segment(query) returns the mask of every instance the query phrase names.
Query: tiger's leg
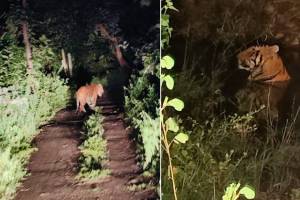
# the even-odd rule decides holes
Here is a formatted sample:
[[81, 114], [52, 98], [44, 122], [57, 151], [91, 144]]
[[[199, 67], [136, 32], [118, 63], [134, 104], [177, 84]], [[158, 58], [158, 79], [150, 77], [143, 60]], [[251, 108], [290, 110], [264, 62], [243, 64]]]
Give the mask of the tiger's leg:
[[85, 112], [87, 111], [85, 109], [83, 105], [81, 108], [81, 113], [82, 111]]
[[77, 104], [76, 113], [85, 112], [86, 112], [85, 108], [84, 107], [85, 104], [84, 104], [78, 100], [76, 100], [76, 106]]
[[92, 97], [87, 97], [86, 101], [87, 99], [87, 103], [89, 107], [89, 108], [93, 110], [92, 108], [93, 104], [93, 102]]
[[97, 95], [96, 97], [92, 97], [90, 107], [92, 110], [95, 110], [97, 98]]
[[78, 113], [79, 109], [79, 101], [80, 100], [76, 99], [76, 113]]
[[80, 107], [79, 112], [86, 112], [85, 107], [84, 109], [85, 103], [80, 102]]

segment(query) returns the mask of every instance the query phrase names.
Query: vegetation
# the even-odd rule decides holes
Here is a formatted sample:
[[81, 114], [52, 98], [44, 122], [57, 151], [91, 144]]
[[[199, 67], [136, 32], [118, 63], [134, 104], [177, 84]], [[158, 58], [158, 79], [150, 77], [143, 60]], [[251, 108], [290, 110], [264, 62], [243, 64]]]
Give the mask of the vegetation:
[[[165, 120], [165, 113], [168, 107], [173, 107], [175, 110], [180, 111], [184, 108], [184, 104], [181, 99], [175, 98], [169, 100], [169, 96], [165, 96], [160, 110], [161, 118], [161, 133], [162, 131], [161, 138], [162, 142], [164, 151], [166, 153], [168, 162], [168, 175], [172, 182], [173, 192], [175, 200], [177, 200], [177, 192], [175, 179], [174, 172], [174, 168], [172, 160], [173, 152], [171, 152], [171, 147], [173, 142], [178, 144], [179, 143], [185, 143], [189, 138], [187, 134], [179, 131], [178, 122], [174, 118], [170, 117]], [[169, 69], [173, 68], [174, 64], [174, 60], [168, 56], [164, 56], [161, 61], [161, 67], [164, 68]], [[162, 74], [162, 83], [165, 82], [168, 89], [172, 90], [174, 86], [174, 82], [173, 78], [169, 75]]]
[[[171, 150], [173, 142], [178, 144], [179, 143], [185, 143], [189, 138], [187, 134], [179, 131], [178, 121], [171, 117], [166, 120], [166, 111], [168, 107], [172, 107], [174, 109], [181, 112], [184, 107], [184, 102], [178, 98], [174, 98], [170, 100], [168, 96], [165, 96], [160, 108], [160, 114], [161, 120], [160, 118], [161, 128], [161, 139], [163, 147], [163, 151], [166, 155], [165, 161], [167, 166], [168, 178], [171, 180], [174, 199], [176, 200], [178, 199], [177, 194], [177, 190], [174, 169], [173, 160], [172, 162], [173, 157], [173, 153]], [[169, 15], [166, 11], [173, 10], [178, 11], [173, 5], [172, 1], [167, 0], [165, 4], [162, 9], [163, 14], [162, 17], [162, 38], [161, 45], [163, 48], [165, 44], [168, 46], [172, 30], [169, 25]], [[167, 74], [163, 71], [161, 75], [161, 87], [165, 81], [165, 83], [167, 88], [171, 91], [174, 87], [174, 80], [171, 75]], [[164, 56], [161, 60], [161, 68], [169, 70], [174, 67], [174, 60], [169, 56]], [[166, 166], [161, 167], [166, 169]]]
[[142, 52], [140, 53], [143, 58], [144, 66], [142, 70], [133, 74], [131, 78], [128, 86], [125, 90], [125, 110], [129, 122], [135, 129], [137, 133], [136, 138], [138, 145], [138, 151], [141, 158], [140, 160], [144, 169], [146, 169], [154, 175], [158, 175], [160, 166], [159, 163], [159, 139], [160, 135], [159, 124], [159, 113], [158, 115], [159, 100], [159, 51], [153, 49], [154, 47], [148, 49], [149, 52]]
[[[69, 95], [69, 86], [73, 92], [80, 86], [93, 81], [102, 83], [107, 91], [123, 104], [124, 91], [123, 87], [128, 84], [130, 75], [133, 74], [128, 91], [135, 87], [135, 82], [139, 82], [137, 94], [128, 94], [127, 102], [130, 108], [130, 122], [144, 134], [139, 134], [139, 141], [142, 147], [144, 142], [147, 150], [142, 153], [146, 152], [144, 168], [158, 169], [158, 132], [159, 77], [158, 22], [159, 10], [153, 12], [153, 8], [159, 5], [159, 1], [113, 1], [105, 2], [94, 0], [88, 2], [82, 1], [63, 0], [28, 1], [24, 0], [23, 5], [18, 1], [10, 1], [0, 11], [0, 128], [0, 199], [9, 199], [13, 194], [19, 182], [26, 173], [24, 167], [32, 150], [30, 143], [38, 131], [39, 126], [51, 118], [57, 110], [65, 106], [73, 95]], [[97, 113], [84, 124], [88, 131], [81, 146], [82, 153], [80, 171], [80, 176], [84, 178], [92, 178], [110, 173], [102, 168], [106, 159], [106, 143], [103, 139], [102, 116]], [[124, 67], [120, 65], [114, 51], [114, 46], [101, 34], [97, 28], [100, 24], [104, 24], [111, 37], [115, 38], [125, 57], [130, 66]], [[62, 65], [63, 56], [62, 52], [65, 52], [68, 63], [72, 62], [74, 66], [72, 73], [65, 71]], [[145, 111], [142, 115], [138, 113], [132, 114], [136, 107], [131, 103], [137, 101], [142, 104], [140, 111]], [[140, 95], [148, 94], [146, 100]], [[151, 131], [157, 133], [152, 139]], [[152, 144], [156, 144], [153, 149]]]
[[248, 186], [245, 186], [240, 189], [240, 183], [234, 184], [236, 183], [232, 183], [231, 185], [226, 188], [225, 194], [223, 195], [222, 200], [235, 200], [239, 198], [239, 197], [243, 195], [247, 199], [254, 199], [255, 195], [253, 189]]
[[[252, 185], [256, 193], [257, 199], [296, 199], [299, 177], [296, 171], [300, 167], [294, 161], [299, 159], [299, 138], [296, 134], [297, 122], [297, 113], [281, 121], [260, 118], [261, 112], [266, 112], [266, 104], [252, 109], [249, 103], [243, 102], [248, 108], [239, 109], [241, 100], [237, 94], [246, 88], [247, 74], [237, 70], [235, 54], [246, 46], [262, 43], [267, 44], [278, 40], [274, 32], [275, 21], [271, 19], [278, 11], [270, 1], [237, 1], [233, 0], [226, 2], [215, 1], [192, 3], [181, 1], [174, 5], [180, 12], [173, 12], [172, 17], [175, 33], [170, 41], [170, 47], [165, 51], [176, 56], [176, 64], [171, 75], [175, 83], [173, 91], [163, 90], [163, 95], [172, 96], [180, 96], [185, 103], [185, 108], [179, 113], [171, 112], [167, 115], [176, 115], [175, 119], [179, 124], [179, 130], [189, 134], [189, 139], [184, 145], [171, 145], [172, 161], [178, 199], [244, 199], [238, 195], [240, 185]], [[169, 179], [167, 166], [169, 165], [166, 155], [163, 155], [162, 183], [163, 199], [173, 199], [173, 186]], [[248, 97], [253, 94], [245, 93], [244, 97]], [[251, 9], [259, 4], [259, 9]], [[286, 3], [293, 3], [287, 0]]]
[[144, 154], [144, 158], [143, 167], [146, 168], [151, 164], [151, 165], [154, 169], [158, 169], [160, 165], [159, 164], [159, 153], [160, 145], [159, 147], [160, 142], [159, 138], [160, 138], [159, 120], [158, 116], [156, 119], [152, 119], [147, 113], [143, 111], [140, 115], [142, 119], [138, 119], [134, 118], [134, 123], [137, 124], [136, 128], [138, 128], [140, 132], [141, 139], [143, 143]]
[[[30, 153], [34, 150], [31, 146], [31, 142], [33, 138], [38, 132], [38, 126], [50, 119], [55, 113], [59, 109], [66, 105], [69, 97], [68, 88], [65, 82], [59, 78], [56, 72], [46, 75], [42, 72], [48, 61], [57, 59], [54, 54], [45, 54], [46, 51], [51, 52], [50, 47], [46, 47], [42, 41], [38, 40], [34, 46], [36, 58], [33, 63], [35, 69], [32, 77], [26, 77], [26, 71], [24, 53], [24, 48], [19, 46], [13, 34], [7, 32], [3, 34], [0, 40], [1, 47], [0, 52], [1, 77], [0, 84], [0, 110], [1, 114], [0, 119], [0, 179], [0, 199], [10, 199], [15, 191], [20, 181], [26, 173], [24, 167], [29, 157]], [[33, 83], [34, 89], [33, 93], [30, 87]], [[58, 67], [55, 62], [50, 62], [54, 66]]]
[[79, 148], [81, 152], [81, 156], [79, 159], [80, 163], [79, 178], [92, 179], [109, 175], [109, 170], [104, 168], [104, 166], [107, 161], [107, 156], [106, 141], [103, 136], [104, 130], [102, 124], [104, 118], [98, 109], [93, 115], [89, 116], [89, 119], [85, 122], [84, 126], [84, 130], [85, 134], [83, 136], [83, 142]]

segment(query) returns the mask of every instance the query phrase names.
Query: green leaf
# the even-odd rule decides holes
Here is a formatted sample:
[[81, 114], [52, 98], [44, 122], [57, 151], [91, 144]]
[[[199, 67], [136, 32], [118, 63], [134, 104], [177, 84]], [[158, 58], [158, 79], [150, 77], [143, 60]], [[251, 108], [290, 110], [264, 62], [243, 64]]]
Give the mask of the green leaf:
[[181, 100], [177, 98], [175, 98], [173, 99], [169, 101], [168, 100], [167, 106], [171, 106], [174, 107], [175, 110], [180, 111], [184, 108], [184, 102]]
[[187, 134], [183, 133], [180, 133], [175, 136], [175, 140], [181, 143], [186, 143], [187, 140], [188, 142], [189, 136]]
[[171, 69], [174, 67], [174, 63], [175, 63], [173, 58], [169, 56], [164, 56], [161, 60], [161, 66], [162, 68]]
[[231, 200], [236, 199], [237, 195], [237, 190], [239, 189], [240, 185], [240, 183], [232, 183], [228, 186], [227, 187], [225, 191], [225, 194], [223, 195], [222, 200]]
[[174, 86], [174, 79], [169, 75], [166, 76], [162, 78], [166, 81], [166, 85], [169, 90], [172, 90]]
[[169, 24], [169, 15], [165, 14], [162, 14], [161, 17], [161, 25], [164, 26], [168, 26]]
[[239, 192], [239, 193], [243, 195], [248, 199], [254, 199], [255, 197], [255, 192], [253, 188], [247, 185], [243, 187]]
[[166, 123], [166, 125], [168, 129], [169, 130], [174, 132], [178, 132], [179, 128], [179, 127], [176, 122], [174, 118], [168, 118], [165, 123]]

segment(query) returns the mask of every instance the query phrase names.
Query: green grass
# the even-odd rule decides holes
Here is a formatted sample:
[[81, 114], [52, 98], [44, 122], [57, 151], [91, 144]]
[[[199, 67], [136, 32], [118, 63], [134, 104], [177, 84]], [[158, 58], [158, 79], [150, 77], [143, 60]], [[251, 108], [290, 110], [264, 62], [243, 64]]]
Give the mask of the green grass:
[[85, 180], [90, 180], [98, 178], [102, 178], [107, 176], [110, 174], [110, 170], [103, 167], [108, 162], [107, 155], [107, 143], [103, 136], [104, 130], [102, 126], [103, 117], [98, 109], [95, 114], [91, 115], [87, 121], [85, 122], [84, 127], [85, 131], [83, 137], [84, 141], [80, 146], [81, 155], [79, 159], [80, 167], [78, 177]]

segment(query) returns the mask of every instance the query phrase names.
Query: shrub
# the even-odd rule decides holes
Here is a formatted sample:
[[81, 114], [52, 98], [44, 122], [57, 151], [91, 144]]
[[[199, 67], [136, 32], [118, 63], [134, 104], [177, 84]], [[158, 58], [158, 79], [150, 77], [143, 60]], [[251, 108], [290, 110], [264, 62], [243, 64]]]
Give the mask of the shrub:
[[1, 36], [0, 41], [0, 87], [5, 87], [13, 85], [18, 84], [24, 80], [25, 78], [26, 70], [26, 66], [24, 54], [24, 49], [21, 47], [17, 46], [17, 45], [14, 39], [10, 34], [6, 33], [5, 33]]
[[35, 65], [35, 70], [38, 70], [43, 72], [46, 73], [52, 72], [54, 74], [58, 74], [59, 70], [60, 70], [61, 64], [59, 57], [55, 52], [57, 50], [52, 47], [51, 40], [49, 39], [44, 35], [42, 35], [39, 39], [33, 42], [32, 54], [34, 55], [33, 62], [34, 67]]
[[[225, 84], [222, 81], [221, 77], [224, 73], [224, 71], [219, 69], [214, 71], [210, 77], [204, 73], [196, 74], [194, 69], [188, 69], [179, 73], [175, 76], [176, 86], [172, 91], [172, 95], [180, 96], [184, 102], [188, 102], [185, 107], [181, 115], [191, 117], [195, 120], [205, 120], [213, 118], [216, 114], [223, 113], [222, 106], [225, 102], [225, 98], [221, 90]], [[184, 95], [181, 94], [185, 91]]]
[[[244, 118], [238, 115], [227, 118], [229, 119], [215, 119], [211, 121], [197, 122], [192, 122], [193, 129], [185, 132], [190, 132], [189, 136], [189, 140], [186, 145], [174, 145], [172, 149], [173, 161], [174, 169], [175, 173], [179, 199], [193, 199], [197, 198], [204, 199], [210, 199], [213, 197], [216, 199], [221, 199], [225, 186], [237, 180], [246, 181], [244, 182], [250, 181], [249, 177], [241, 176], [240, 175], [246, 166], [246, 161], [248, 150], [248, 146], [245, 147], [245, 141], [236, 125]], [[164, 199], [168, 199], [171, 194], [172, 189], [168, 181], [167, 169], [163, 168], [162, 174], [164, 174], [162, 179], [165, 183], [163, 185], [163, 191], [165, 191], [165, 195]], [[243, 126], [248, 126], [251, 130], [251, 119]], [[164, 157], [162, 165], [168, 166]]]
[[[64, 83], [64, 82], [57, 77], [53, 77], [40, 75], [39, 79], [40, 84], [35, 93], [27, 93], [25, 88], [19, 88], [0, 96], [0, 98], [3, 102], [0, 106], [1, 115], [0, 118], [0, 153], [1, 172], [0, 175], [0, 199], [9, 199], [14, 192], [21, 178], [25, 175], [24, 166], [28, 159], [30, 154], [33, 150], [30, 145], [31, 141], [38, 131], [37, 129], [40, 124], [50, 119], [55, 113], [59, 109], [66, 105], [68, 98], [68, 87]], [[11, 177], [7, 180], [7, 176]]]
[[125, 106], [126, 114], [129, 119], [139, 118], [141, 116], [139, 116], [142, 111], [148, 112], [151, 117], [156, 117], [157, 115], [156, 110], [158, 107], [159, 101], [158, 103], [159, 95], [156, 89], [154, 84], [150, 82], [149, 77], [148, 75], [143, 75], [138, 77], [136, 76], [132, 76], [130, 83], [128, 87], [125, 91], [126, 92], [125, 101]]
[[159, 116], [158, 112], [159, 104], [159, 77], [158, 52], [154, 51], [151, 53], [143, 52], [139, 52], [142, 56], [144, 67], [141, 71], [131, 76], [130, 83], [125, 89], [125, 110], [126, 116], [129, 122], [136, 130], [137, 134], [136, 136], [138, 144], [138, 153], [141, 154], [143, 166], [148, 169], [153, 173], [157, 173], [159, 169], [157, 164], [159, 159], [159, 132], [160, 134], [159, 125]]
[[150, 163], [153, 163], [150, 165], [154, 167], [154, 169], [159, 168], [159, 154], [160, 147], [159, 149], [160, 139], [160, 120], [158, 116], [156, 119], [152, 119], [146, 112], [142, 111], [141, 115], [140, 113], [141, 119], [134, 119], [134, 123], [136, 124], [136, 128], [138, 128], [140, 132], [141, 141], [143, 142], [144, 154], [143, 164], [144, 168], [147, 168]]
[[15, 192], [16, 188], [19, 184], [19, 181], [26, 173], [23, 167], [23, 164], [20, 159], [16, 156], [12, 156], [12, 154], [10, 151], [10, 149], [6, 149], [4, 152], [0, 153], [0, 178], [1, 176], [0, 183], [0, 198], [1, 200], [5, 200], [11, 197], [11, 195]]
[[18, 46], [15, 37], [5, 32], [0, 39], [0, 113], [0, 181], [0, 199], [10, 199], [15, 191], [19, 181], [26, 174], [24, 167], [30, 155], [33, 150], [30, 144], [33, 138], [38, 131], [38, 126], [53, 117], [56, 111], [67, 104], [69, 97], [68, 88], [65, 81], [60, 79], [55, 72], [46, 76], [43, 72], [47, 65], [52, 65], [58, 67], [59, 61], [53, 51], [47, 46], [45, 38], [34, 43], [33, 48], [36, 55], [33, 59], [34, 69], [32, 76], [26, 78], [26, 69], [24, 48]]

